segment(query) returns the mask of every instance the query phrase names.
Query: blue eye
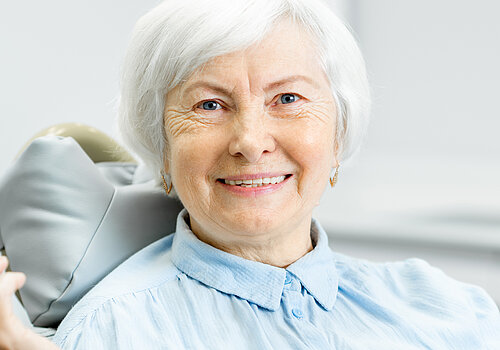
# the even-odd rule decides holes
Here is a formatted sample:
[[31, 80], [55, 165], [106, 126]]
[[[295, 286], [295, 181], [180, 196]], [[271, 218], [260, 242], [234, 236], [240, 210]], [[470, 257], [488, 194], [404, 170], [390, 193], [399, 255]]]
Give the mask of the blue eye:
[[281, 103], [283, 104], [287, 104], [295, 102], [300, 99], [300, 97], [294, 94], [283, 94], [280, 98]]
[[221, 108], [221, 106], [218, 102], [214, 101], [206, 101], [202, 103], [201, 107], [205, 110], [216, 110]]

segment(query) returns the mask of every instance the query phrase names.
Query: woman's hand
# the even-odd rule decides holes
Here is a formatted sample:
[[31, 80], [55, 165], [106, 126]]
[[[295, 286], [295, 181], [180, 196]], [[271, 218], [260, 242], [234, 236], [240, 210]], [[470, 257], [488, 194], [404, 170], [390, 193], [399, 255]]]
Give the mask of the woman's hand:
[[57, 346], [48, 340], [36, 334], [24, 326], [21, 322], [15, 315], [13, 311], [12, 298], [16, 290], [20, 289], [25, 284], [26, 277], [22, 272], [10, 272], [4, 273], [9, 261], [5, 256], [0, 256], [0, 350], [49, 349], [58, 349]]

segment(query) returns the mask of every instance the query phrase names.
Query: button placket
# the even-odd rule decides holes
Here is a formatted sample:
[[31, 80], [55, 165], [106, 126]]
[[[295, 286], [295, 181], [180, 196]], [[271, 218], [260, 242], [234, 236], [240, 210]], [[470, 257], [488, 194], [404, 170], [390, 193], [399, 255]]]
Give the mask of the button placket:
[[284, 290], [287, 291], [289, 303], [288, 303], [290, 308], [288, 309], [292, 316], [298, 320], [304, 319], [304, 314], [302, 310], [302, 303], [301, 286], [300, 282], [290, 273], [287, 271], [284, 284]]
[[291, 284], [290, 282], [289, 289], [290, 291], [299, 292], [301, 291], [301, 286], [300, 282], [296, 279], [292, 279]]

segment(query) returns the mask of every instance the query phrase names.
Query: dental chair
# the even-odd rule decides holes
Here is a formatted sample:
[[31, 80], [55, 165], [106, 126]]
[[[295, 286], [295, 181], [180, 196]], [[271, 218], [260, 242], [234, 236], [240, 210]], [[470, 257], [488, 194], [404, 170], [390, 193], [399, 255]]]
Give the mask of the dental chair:
[[11, 271], [23, 271], [27, 277], [26, 283], [13, 300], [15, 313], [25, 324], [36, 332], [49, 338], [54, 335], [58, 325], [73, 305], [106, 275], [127, 258], [149, 244], [175, 231], [176, 216], [183, 207], [178, 200], [167, 197], [161, 188], [157, 186], [148, 170], [142, 164], [138, 164], [126, 151], [107, 135], [89, 126], [73, 123], [58, 125], [45, 129], [30, 140], [0, 179], [0, 248], [9, 259]]

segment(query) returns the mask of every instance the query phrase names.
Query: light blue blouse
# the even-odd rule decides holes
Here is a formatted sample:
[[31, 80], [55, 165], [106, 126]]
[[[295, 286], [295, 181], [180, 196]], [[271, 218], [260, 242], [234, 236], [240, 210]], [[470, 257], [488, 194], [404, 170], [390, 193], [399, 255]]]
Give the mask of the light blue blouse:
[[418, 258], [391, 263], [373, 263], [332, 252], [328, 246], [327, 235], [316, 221], [312, 221], [311, 236], [315, 246], [312, 251], [285, 269], [247, 260], [224, 252], [202, 242], [191, 232], [186, 222], [188, 213], [184, 209], [178, 216], [176, 233], [165, 237], [143, 249], [123, 263], [85, 296], [70, 312], [59, 327], [53, 341], [64, 349], [259, 349], [341, 349], [364, 350], [425, 349], [500, 350], [500, 315], [497, 307], [488, 295], [479, 287], [457, 282]]

